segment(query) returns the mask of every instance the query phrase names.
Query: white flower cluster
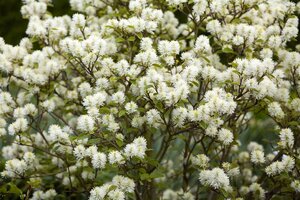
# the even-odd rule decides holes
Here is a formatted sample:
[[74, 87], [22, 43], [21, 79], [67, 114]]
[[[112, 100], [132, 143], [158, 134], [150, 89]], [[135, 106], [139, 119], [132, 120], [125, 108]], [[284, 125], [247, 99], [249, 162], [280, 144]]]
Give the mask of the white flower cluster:
[[1, 171], [1, 176], [8, 177], [12, 177], [10, 178], [17, 177], [22, 177], [24, 176], [26, 171], [29, 170], [33, 170], [38, 167], [38, 164], [35, 155], [31, 152], [26, 152], [21, 160], [16, 158], [11, 160], [8, 160], [5, 164], [5, 169], [2, 173]]
[[225, 190], [229, 187], [230, 187], [229, 177], [225, 174], [224, 170], [223, 170], [219, 168], [215, 168], [211, 170], [204, 170], [200, 172], [200, 175], [199, 179], [202, 184], [208, 186], [212, 187], [215, 189], [225, 189]]
[[296, 180], [291, 183], [291, 187], [297, 192], [300, 192], [300, 181], [298, 180]]
[[95, 187], [95, 188], [91, 190], [89, 199], [92, 200], [100, 200], [104, 199], [119, 200], [125, 200], [125, 194], [128, 193], [133, 193], [134, 191], [135, 184], [131, 179], [121, 176], [115, 176], [112, 181], [111, 183], [107, 183], [102, 186], [98, 187]]
[[265, 161], [264, 152], [260, 150], [255, 150], [251, 152], [251, 162], [253, 162], [255, 164], [263, 164]]
[[162, 197], [163, 200], [178, 200], [182, 199], [187, 200], [194, 200], [195, 198], [195, 197], [192, 193], [188, 191], [184, 192], [182, 189], [178, 191], [170, 190], [172, 189], [168, 189], [164, 191]]
[[284, 156], [282, 160], [283, 161], [276, 161], [271, 164], [270, 165], [266, 167], [266, 172], [268, 176], [274, 176], [279, 174], [283, 172], [288, 172], [292, 171], [295, 165], [295, 159], [289, 156]]
[[257, 183], [254, 183], [249, 186], [249, 191], [254, 193], [258, 199], [265, 199], [265, 191], [261, 186], [261, 185]]
[[294, 144], [294, 135], [292, 131], [288, 128], [281, 130], [279, 135], [280, 139], [279, 145], [283, 147], [284, 148], [288, 148], [292, 149]]
[[57, 194], [55, 190], [54, 189], [50, 189], [46, 191], [45, 192], [40, 190], [36, 191], [33, 193], [31, 198], [28, 199], [32, 200], [38, 200], [42, 199], [45, 200], [49, 200], [54, 199], [54, 198]]
[[[146, 8], [142, 10], [141, 17], [132, 17], [127, 19], [115, 20], [117, 19], [108, 20], [106, 24], [103, 25], [103, 28], [102, 33], [104, 34], [108, 34], [114, 31], [114, 29], [118, 30], [123, 31], [130, 34], [136, 33], [147, 32], [151, 34], [155, 33], [154, 32], [157, 28], [163, 22], [164, 18], [162, 11], [150, 8]], [[135, 1], [131, 1], [131, 9], [134, 10], [138, 8], [136, 4], [134, 7], [133, 2]]]
[[138, 137], [131, 143], [126, 145], [123, 151], [119, 151], [115, 150], [111, 151], [107, 154], [102, 152], [98, 152], [98, 150], [96, 146], [91, 146], [87, 148], [86, 148], [81, 144], [75, 147], [73, 151], [73, 153], [78, 161], [86, 158], [87, 157], [91, 158], [91, 163], [94, 169], [102, 169], [106, 167], [107, 162], [109, 162], [109, 164], [124, 164], [126, 160], [128, 160], [133, 157], [139, 158], [142, 159], [145, 157], [145, 153], [147, 149], [147, 144], [146, 140], [142, 137]]
[[91, 116], [87, 115], [83, 115], [78, 118], [77, 129], [84, 132], [84, 131], [87, 132], [91, 132], [94, 128], [95, 121], [94, 120]]
[[200, 167], [201, 168], [207, 168], [208, 166], [209, 161], [209, 157], [207, 157], [207, 156], [203, 154], [198, 154], [200, 155], [193, 156], [191, 159], [192, 163], [195, 165]]
[[125, 156], [129, 158], [133, 157], [137, 157], [143, 159], [145, 155], [145, 153], [147, 149], [147, 144], [146, 140], [143, 137], [139, 137], [135, 139], [134, 140], [132, 143], [126, 145], [124, 152]]

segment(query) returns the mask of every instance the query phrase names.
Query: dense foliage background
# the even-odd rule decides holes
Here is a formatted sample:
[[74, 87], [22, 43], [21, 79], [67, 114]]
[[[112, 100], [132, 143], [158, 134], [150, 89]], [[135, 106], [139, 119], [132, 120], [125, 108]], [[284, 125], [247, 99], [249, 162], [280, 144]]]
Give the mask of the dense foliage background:
[[[20, 11], [22, 4], [22, 0], [0, 0], [0, 37], [3, 37], [6, 43], [14, 45], [17, 45], [22, 38], [26, 36], [25, 31], [28, 24], [28, 20], [22, 18]], [[246, 130], [243, 134], [239, 136], [239, 139], [244, 146], [241, 147], [241, 149], [246, 149], [248, 143], [245, 141], [255, 141], [263, 145], [266, 153], [271, 153], [271, 142], [279, 137], [274, 134], [274, 126], [276, 126], [275, 122], [268, 117], [267, 118], [267, 113], [261, 112], [257, 112], [248, 124], [248, 126]], [[53, 6], [48, 9], [54, 16], [58, 16], [66, 14], [72, 15], [76, 12], [70, 10], [70, 6], [68, 0], [53, 0]], [[300, 41], [300, 37], [298, 34], [298, 37], [292, 41], [288, 43], [287, 48], [294, 50], [296, 46]], [[5, 162], [0, 156], [0, 172], [4, 170], [5, 166]], [[181, 16], [179, 12], [174, 12], [177, 18], [182, 21], [186, 20], [185, 16]], [[0, 139], [0, 149], [3, 144]], [[13, 195], [9, 198], [19, 198]], [[297, 4], [298, 0], [291, 0]], [[175, 157], [178, 155], [174, 154], [175, 155], [170, 154], [170, 155]], [[177, 147], [183, 145], [179, 143]], [[224, 54], [224, 58], [228, 55]], [[222, 60], [222, 54], [221, 57]]]

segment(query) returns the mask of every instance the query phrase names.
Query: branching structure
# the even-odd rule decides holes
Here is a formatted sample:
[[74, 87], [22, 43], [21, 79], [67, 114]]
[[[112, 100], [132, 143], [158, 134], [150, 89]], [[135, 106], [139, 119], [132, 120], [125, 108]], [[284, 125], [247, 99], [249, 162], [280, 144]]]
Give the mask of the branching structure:
[[[11, 46], [0, 38], [0, 129], [3, 163], [1, 168], [0, 191], [8, 200], [12, 192], [23, 199], [83, 199], [98, 200], [105, 199], [120, 200], [127, 199], [148, 200], [242, 199], [296, 199], [300, 197], [300, 87], [300, 48], [296, 45], [288, 45], [298, 36], [298, 20], [297, 16], [300, 6], [287, 0], [95, 0], [70, 0], [70, 4], [75, 13], [71, 16], [54, 17], [47, 10], [52, 0], [24, 0], [22, 15], [29, 20], [26, 32], [28, 37], [21, 39], [19, 46]], [[239, 140], [242, 134], [253, 134], [247, 130], [251, 122], [265, 120], [257, 117], [257, 113], [264, 113], [275, 125], [272, 131], [276, 138], [268, 149], [254, 141], [243, 143]]]

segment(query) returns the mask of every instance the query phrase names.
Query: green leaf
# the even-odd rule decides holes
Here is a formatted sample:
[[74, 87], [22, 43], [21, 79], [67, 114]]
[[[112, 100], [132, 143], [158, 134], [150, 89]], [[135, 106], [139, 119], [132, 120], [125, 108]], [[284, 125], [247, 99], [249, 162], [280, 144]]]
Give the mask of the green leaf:
[[22, 190], [19, 189], [15, 184], [11, 183], [8, 183], [6, 184], [1, 187], [0, 188], [0, 193], [8, 193], [20, 195], [22, 194]]
[[126, 114], [126, 110], [121, 110], [118, 115], [120, 117], [124, 116]]
[[134, 41], [135, 39], [135, 37], [134, 36], [130, 36], [128, 39], [128, 41]]
[[259, 10], [259, 6], [258, 5], [254, 5], [253, 7], [255, 10]]
[[259, 43], [263, 43], [265, 41], [262, 39], [258, 39], [254, 42]]
[[39, 188], [41, 185], [41, 180], [39, 179], [30, 179], [30, 180], [26, 182], [33, 188]]
[[146, 173], [146, 170], [143, 168], [139, 168], [139, 172], [144, 173]]
[[99, 109], [99, 113], [102, 114], [110, 114], [110, 109], [106, 107], [103, 107]]
[[146, 173], [142, 173], [140, 176], [141, 180], [145, 180], [150, 181], [152, 179], [163, 177], [164, 177], [164, 173], [163, 173], [159, 170], [158, 169], [154, 170], [151, 174]]
[[145, 112], [145, 108], [141, 107], [140, 106], [137, 110], [140, 112]]
[[[79, 135], [78, 136], [74, 135], [73, 135], [69, 137], [71, 141], [78, 140], [82, 140], [89, 137], [90, 136], [85, 133]], [[54, 146], [56, 143], [51, 144]]]
[[192, 85], [199, 87], [199, 82], [194, 80], [190, 83], [192, 83]]
[[117, 187], [116, 185], [112, 185], [110, 186], [108, 191], [112, 191], [118, 188]]
[[149, 157], [146, 158], [147, 163], [151, 165], [152, 166], [156, 167], [160, 164], [159, 163], [156, 159]]
[[109, 28], [114, 29], [114, 26], [109, 25], [105, 25], [105, 27]]
[[122, 147], [123, 145], [123, 141], [118, 139], [116, 139], [116, 142], [119, 147]]
[[241, 19], [237, 18], [233, 19], [232, 22], [233, 24], [237, 24], [241, 22]]
[[236, 54], [233, 50], [227, 47], [223, 49], [222, 48], [222, 52], [228, 54]]
[[161, 65], [157, 63], [153, 63], [155, 64], [152, 64], [152, 66], [160, 68], [161, 66]]
[[141, 180], [149, 180], [150, 179], [150, 175], [146, 173], [144, 173], [140, 175]]
[[203, 122], [200, 122], [199, 125], [202, 129], [206, 129], [207, 128], [207, 124]]
[[56, 152], [60, 146], [61, 145], [57, 145], [53, 147], [52, 150], [52, 151]]
[[210, 63], [210, 60], [206, 57], [202, 55], [201, 54], [201, 58], [202, 58], [208, 63]]
[[298, 126], [299, 124], [300, 123], [296, 121], [292, 121], [288, 123], [290, 126]]
[[137, 33], [136, 36], [140, 39], [144, 38], [143, 37], [143, 34], [141, 33]]
[[89, 146], [90, 145], [98, 144], [101, 140], [101, 138], [93, 138], [95, 139], [90, 139], [88, 142]]
[[154, 171], [150, 174], [150, 178], [152, 179], [157, 178], [164, 177], [164, 172], [163, 174], [160, 170], [156, 170]]
[[250, 17], [243, 17], [242, 19], [246, 21], [247, 23], [251, 23], [252, 21]]
[[119, 43], [126, 41], [124, 40], [126, 39], [120, 37], [116, 39], [116, 42]]

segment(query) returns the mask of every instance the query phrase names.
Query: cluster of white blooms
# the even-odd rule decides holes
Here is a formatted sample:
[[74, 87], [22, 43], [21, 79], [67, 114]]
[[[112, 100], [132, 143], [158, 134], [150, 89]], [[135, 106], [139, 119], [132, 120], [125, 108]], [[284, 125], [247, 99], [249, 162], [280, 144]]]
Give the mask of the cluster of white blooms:
[[257, 183], [254, 183], [250, 185], [249, 188], [249, 192], [253, 192], [256, 196], [258, 199], [265, 199], [265, 191], [261, 186], [261, 185]]
[[106, 100], [107, 96], [108, 95], [104, 92], [100, 92], [102, 91], [98, 92], [92, 95], [85, 96], [84, 101], [83, 99], [83, 104], [88, 110], [92, 110], [90, 109], [97, 107], [95, 108], [102, 106]]
[[93, 155], [92, 158], [92, 164], [93, 168], [97, 169], [100, 168], [104, 168], [106, 163], [106, 161], [107, 159], [105, 154], [103, 153], [97, 153]]
[[34, 104], [27, 104], [23, 107], [18, 107], [14, 110], [13, 114], [14, 118], [23, 118], [27, 116], [27, 115], [34, 116], [37, 114], [37, 110]]
[[124, 159], [122, 155], [119, 151], [111, 151], [108, 156], [109, 163], [112, 164], [124, 164]]
[[251, 162], [253, 162], [255, 164], [261, 164], [265, 163], [265, 161], [264, 152], [260, 150], [255, 150], [251, 152]]
[[15, 158], [11, 160], [8, 160], [5, 164], [5, 170], [2, 172], [1, 173], [2, 176], [7, 177], [21, 177], [25, 175], [25, 171], [28, 170], [34, 170], [38, 165], [35, 155], [31, 152], [26, 152], [21, 160]]
[[59, 44], [63, 52], [70, 54], [74, 56], [81, 56], [84, 63], [82, 64], [90, 64], [91, 60], [95, 62], [96, 60], [97, 62], [97, 56], [100, 56], [112, 54], [116, 52], [116, 47], [113, 43], [109, 43], [109, 41], [105, 40], [100, 37], [95, 35], [92, 35], [83, 41], [80, 41], [72, 38], [68, 38], [68, 37], [62, 40]]
[[204, 101], [207, 102], [206, 106], [210, 109], [210, 113], [212, 113], [216, 112], [220, 114], [232, 114], [234, 111], [237, 105], [235, 101], [234, 103], [233, 97], [230, 93], [226, 93], [223, 89], [219, 88], [214, 88], [213, 90], [209, 91], [205, 94]]
[[291, 183], [291, 187], [297, 192], [300, 192], [300, 181], [298, 180], [296, 180]]
[[177, 6], [183, 3], [186, 3], [188, 1], [186, 0], [167, 0], [167, 1], [170, 5]]
[[13, 177], [18, 176], [22, 176], [24, 173], [26, 169], [27, 171], [27, 166], [24, 160], [14, 159], [6, 162], [5, 167], [5, 171], [4, 171], [0, 174], [3, 176]]
[[168, 65], [174, 65], [175, 63], [174, 56], [176, 56], [180, 51], [180, 45], [177, 41], [173, 41], [169, 42], [170, 41], [163, 40], [158, 43], [158, 49], [159, 53], [165, 58], [163, 58]]
[[146, 150], [147, 150], [147, 143], [144, 137], [139, 137], [135, 139], [134, 140], [132, 143], [126, 145], [124, 151], [125, 156], [130, 158], [133, 157], [144, 158]]
[[101, 169], [105, 168], [107, 163], [112, 164], [116, 164], [120, 165], [125, 163], [125, 161], [130, 159], [130, 158], [134, 157], [142, 159], [145, 157], [145, 153], [147, 149], [147, 143], [144, 137], [137, 137], [132, 143], [128, 144], [124, 147], [123, 151], [117, 151], [115, 150], [111, 151], [107, 154], [102, 152], [98, 152], [98, 148], [95, 146], [91, 146], [87, 148], [84, 145], [80, 144], [75, 147], [73, 151], [73, 153], [77, 160], [79, 161], [88, 157], [91, 161], [91, 163], [94, 169]]
[[118, 123], [115, 122], [115, 119], [113, 115], [103, 115], [102, 121], [103, 125], [107, 126], [107, 129], [112, 132], [117, 132], [119, 129], [120, 128]]
[[284, 113], [279, 103], [275, 102], [273, 102], [269, 104], [268, 107], [268, 111], [271, 116], [276, 118], [278, 119], [282, 119], [284, 117]]
[[161, 12], [158, 12], [158, 15], [154, 17], [149, 16], [149, 15], [147, 11], [142, 13], [141, 17], [132, 17], [127, 19], [115, 20], [117, 19], [108, 20], [106, 24], [103, 25], [102, 35], [103, 34], [108, 34], [114, 31], [114, 29], [118, 30], [123, 31], [130, 34], [145, 32], [147, 32], [151, 34], [156, 30], [158, 26], [162, 21], [163, 16]]
[[294, 142], [294, 135], [292, 131], [288, 128], [281, 130], [279, 135], [280, 139], [279, 145], [283, 147], [284, 148], [293, 148]]
[[22, 132], [26, 131], [28, 128], [28, 122], [26, 118], [17, 118], [15, 122], [9, 125], [8, 129], [8, 133], [11, 135], [14, 135], [19, 133]]
[[224, 144], [224, 145], [228, 145], [233, 142], [233, 136], [232, 132], [226, 129], [222, 128], [218, 133], [218, 140]]
[[207, 157], [207, 156], [203, 154], [198, 154], [200, 155], [193, 156], [191, 159], [191, 160], [193, 164], [202, 168], [207, 168], [208, 166], [209, 161], [209, 157]]
[[28, 199], [32, 200], [41, 200], [41, 199], [45, 200], [49, 200], [54, 199], [54, 198], [57, 194], [55, 190], [54, 189], [50, 189], [46, 191], [45, 192], [40, 190], [36, 191], [33, 193], [31, 198]]
[[267, 166], [265, 170], [268, 176], [274, 176], [279, 174], [283, 172], [288, 172], [292, 171], [295, 165], [295, 159], [289, 156], [284, 156], [282, 160], [283, 161], [276, 161], [271, 164], [268, 166]]
[[228, 174], [229, 177], [236, 177], [240, 175], [240, 171], [239, 167], [235, 167], [231, 164], [227, 162], [226, 162], [222, 164], [222, 168], [225, 170], [226, 174]]
[[94, 128], [94, 126], [95, 122], [93, 118], [88, 115], [83, 115], [78, 118], [78, 122], [77, 126], [78, 130], [82, 131], [85, 132], [83, 131], [89, 132], [93, 130]]
[[212, 187], [215, 189], [225, 189], [226, 191], [226, 188], [230, 187], [229, 179], [228, 177], [222, 169], [218, 168], [215, 168], [211, 170], [204, 170], [200, 172], [199, 181], [204, 185]]
[[189, 114], [189, 118], [193, 121], [202, 121], [208, 125], [205, 131], [205, 134], [211, 137], [217, 136], [219, 141], [225, 145], [228, 145], [233, 142], [234, 137], [232, 132], [230, 130], [223, 128], [218, 131], [218, 129], [225, 122], [221, 118], [215, 116], [229, 115], [233, 113], [237, 105], [233, 98], [232, 94], [226, 93], [222, 88], [214, 88], [214, 89], [206, 92], [204, 99], [205, 104], [201, 105], [195, 110], [191, 110]]
[[54, 143], [59, 141], [59, 142], [68, 144], [70, 143], [69, 134], [70, 136], [66, 126], [63, 130], [60, 126], [56, 125], [51, 125], [48, 130], [48, 134], [44, 136], [48, 138], [45, 139], [50, 143]]
[[125, 107], [126, 110], [128, 114], [132, 114], [132, 113], [136, 112], [138, 107], [136, 103], [132, 102], [130, 102], [126, 104]]
[[181, 200], [179, 199], [188, 200], [194, 200], [195, 198], [195, 197], [192, 193], [188, 191], [183, 191], [181, 188], [179, 191], [175, 191], [170, 189], [168, 189], [164, 191], [162, 197], [163, 200]]
[[23, 146], [13, 143], [13, 144], [6, 146], [5, 145], [2, 149], [2, 153], [1, 154], [4, 158], [8, 160], [11, 159], [21, 157], [25, 154], [24, 153], [28, 152], [32, 152], [32, 148], [27, 146]]
[[29, 17], [36, 16], [42, 16], [46, 13], [47, 9], [47, 3], [50, 3], [50, 1], [42, 1], [28, 0], [23, 2], [25, 2], [25, 5], [22, 6], [21, 11], [22, 15], [27, 18]]
[[90, 193], [90, 195], [89, 199], [92, 200], [100, 200], [104, 199], [119, 200], [125, 200], [125, 194], [128, 193], [132, 193], [134, 190], [135, 184], [131, 179], [121, 176], [115, 176], [112, 181], [111, 183], [107, 183], [102, 186], [93, 188]]
[[239, 72], [247, 77], [261, 77], [266, 73], [272, 73], [272, 72], [274, 69], [275, 63], [269, 58], [267, 58], [262, 61], [257, 59], [250, 59], [252, 60], [244, 59], [237, 59], [233, 62], [235, 62], [237, 66], [236, 68], [238, 71]]
[[79, 145], [74, 148], [74, 152], [73, 152], [77, 159], [79, 159], [79, 160], [84, 158], [86, 154], [86, 150], [84, 146], [83, 145]]
[[98, 151], [96, 146], [90, 146], [90, 147], [86, 149], [83, 145], [79, 145], [75, 147], [73, 152], [75, 156], [78, 160], [84, 159], [85, 157], [89, 157], [91, 160], [92, 165], [94, 169], [99, 169], [105, 168], [106, 163], [107, 161], [107, 157], [105, 153], [99, 152]]
[[195, 43], [195, 44], [194, 48], [195, 52], [208, 53], [212, 52], [211, 51], [211, 48], [208, 37], [206, 36], [205, 36], [202, 35], [198, 37]]

